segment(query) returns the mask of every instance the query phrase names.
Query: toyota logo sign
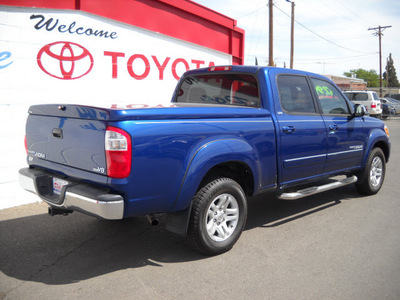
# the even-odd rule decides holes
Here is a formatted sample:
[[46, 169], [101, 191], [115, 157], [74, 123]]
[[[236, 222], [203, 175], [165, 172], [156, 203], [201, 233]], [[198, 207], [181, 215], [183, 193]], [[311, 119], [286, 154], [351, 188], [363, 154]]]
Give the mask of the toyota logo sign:
[[37, 60], [39, 66], [43, 72], [53, 77], [64, 80], [69, 80], [81, 78], [90, 72], [93, 66], [93, 57], [87, 49], [78, 44], [70, 42], [54, 42], [42, 47], [38, 53]]

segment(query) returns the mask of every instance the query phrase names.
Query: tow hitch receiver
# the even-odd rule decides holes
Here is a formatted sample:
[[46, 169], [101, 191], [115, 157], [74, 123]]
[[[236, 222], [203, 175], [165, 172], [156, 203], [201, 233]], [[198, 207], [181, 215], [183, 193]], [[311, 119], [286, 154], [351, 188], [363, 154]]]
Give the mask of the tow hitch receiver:
[[62, 209], [53, 207], [49, 207], [48, 210], [48, 214], [52, 216], [58, 215], [62, 215], [67, 216], [67, 215], [72, 213], [74, 211], [70, 210]]

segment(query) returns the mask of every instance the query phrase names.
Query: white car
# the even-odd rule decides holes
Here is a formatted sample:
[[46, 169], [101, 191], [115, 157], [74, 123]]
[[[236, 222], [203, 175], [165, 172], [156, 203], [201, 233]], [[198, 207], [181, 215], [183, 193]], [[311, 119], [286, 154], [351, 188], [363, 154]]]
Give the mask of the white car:
[[372, 91], [345, 91], [344, 93], [347, 98], [351, 101], [356, 104], [360, 104], [364, 105], [367, 109], [368, 113], [372, 116], [376, 117], [380, 117], [382, 113], [382, 109], [381, 102], [376, 92]]

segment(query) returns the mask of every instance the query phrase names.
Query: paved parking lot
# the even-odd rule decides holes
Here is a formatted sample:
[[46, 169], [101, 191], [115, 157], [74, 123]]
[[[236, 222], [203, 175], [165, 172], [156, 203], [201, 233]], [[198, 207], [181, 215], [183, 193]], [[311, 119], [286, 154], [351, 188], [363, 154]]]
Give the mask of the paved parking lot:
[[400, 299], [400, 202], [399, 198], [400, 156], [400, 118], [393, 118], [387, 122], [391, 135], [392, 153], [384, 186], [378, 196], [362, 197], [350, 186], [297, 201], [276, 201], [272, 195], [265, 195], [249, 200], [249, 216], [246, 228], [237, 244], [230, 252], [214, 257], [200, 255], [187, 247], [184, 240], [164, 230], [163, 226], [151, 227], [146, 218], [133, 218], [121, 221], [106, 221], [75, 213], [67, 217], [59, 216], [51, 217], [47, 215], [47, 206], [42, 203], [25, 205], [0, 211], [0, 299], [221, 299], [363, 299]]

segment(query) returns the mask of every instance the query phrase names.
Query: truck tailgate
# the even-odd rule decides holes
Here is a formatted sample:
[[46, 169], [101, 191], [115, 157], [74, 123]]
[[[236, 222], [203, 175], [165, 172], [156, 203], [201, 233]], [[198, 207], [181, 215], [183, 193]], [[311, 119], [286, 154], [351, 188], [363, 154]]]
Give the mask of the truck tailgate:
[[76, 109], [80, 106], [70, 107], [66, 110], [59, 109], [54, 105], [42, 106], [40, 110], [31, 108], [26, 127], [26, 139], [30, 165], [39, 165], [44, 160], [71, 167], [100, 174], [106, 174], [106, 163], [104, 139], [105, 139], [106, 123], [107, 118], [101, 117], [97, 119], [98, 115], [95, 111], [91, 114], [81, 115], [76, 115]]

